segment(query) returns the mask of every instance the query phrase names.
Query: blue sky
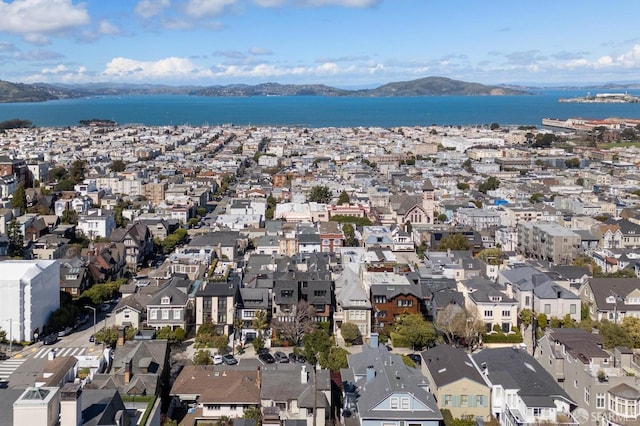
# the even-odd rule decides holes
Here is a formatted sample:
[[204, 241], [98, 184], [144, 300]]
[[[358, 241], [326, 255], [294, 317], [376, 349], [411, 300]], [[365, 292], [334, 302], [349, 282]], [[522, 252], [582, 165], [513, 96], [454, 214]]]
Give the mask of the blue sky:
[[523, 0], [519, 1], [443, 0], [15, 0], [0, 2], [0, 79], [21, 82], [89, 83], [103, 82], [186, 84], [202, 85], [273, 82], [288, 83], [321, 83], [341, 87], [364, 87], [431, 76], [439, 76], [488, 84], [531, 84], [535, 85], [622, 82], [640, 82], [640, 31], [637, 25], [640, 8], [639, 0], [620, 0], [610, 3], [594, 0]]

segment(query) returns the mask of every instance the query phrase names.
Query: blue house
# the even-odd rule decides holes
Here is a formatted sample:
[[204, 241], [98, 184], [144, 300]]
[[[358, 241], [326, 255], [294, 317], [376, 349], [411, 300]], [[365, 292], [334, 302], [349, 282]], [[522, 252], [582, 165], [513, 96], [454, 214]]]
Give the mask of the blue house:
[[348, 356], [348, 368], [341, 370], [344, 392], [343, 396], [344, 406], [342, 413], [343, 425], [350, 426], [438, 426], [443, 418], [432, 395], [428, 389], [428, 381], [419, 370], [406, 366], [400, 355], [390, 353], [386, 348], [378, 345], [378, 337], [376, 333], [371, 334], [371, 346], [365, 345], [362, 352]]

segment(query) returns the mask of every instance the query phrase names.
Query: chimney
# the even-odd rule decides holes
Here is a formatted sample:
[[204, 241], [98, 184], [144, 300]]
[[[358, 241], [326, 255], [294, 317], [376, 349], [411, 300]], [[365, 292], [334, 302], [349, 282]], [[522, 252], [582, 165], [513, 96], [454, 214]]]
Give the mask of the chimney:
[[304, 384], [308, 383], [308, 373], [306, 369], [306, 365], [303, 365], [301, 368], [301, 383]]
[[129, 384], [131, 379], [132, 373], [132, 361], [130, 358], [125, 361], [124, 381], [125, 384]]
[[67, 383], [61, 389], [60, 412], [60, 426], [79, 426], [83, 424], [82, 413], [82, 389], [80, 384]]
[[368, 383], [375, 378], [376, 373], [374, 368], [373, 365], [369, 365], [366, 370], [366, 383]]
[[118, 333], [117, 346], [124, 346], [125, 340], [126, 330], [126, 326], [120, 326], [118, 329]]
[[377, 348], [379, 345], [379, 334], [377, 333], [370, 333], [370, 346], [373, 348]]

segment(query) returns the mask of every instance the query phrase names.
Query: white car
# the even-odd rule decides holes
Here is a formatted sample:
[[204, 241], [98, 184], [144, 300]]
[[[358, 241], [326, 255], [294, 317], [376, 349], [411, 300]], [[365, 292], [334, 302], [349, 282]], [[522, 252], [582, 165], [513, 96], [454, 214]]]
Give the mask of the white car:
[[223, 363], [223, 357], [219, 354], [217, 354], [212, 356], [214, 365], [218, 365]]

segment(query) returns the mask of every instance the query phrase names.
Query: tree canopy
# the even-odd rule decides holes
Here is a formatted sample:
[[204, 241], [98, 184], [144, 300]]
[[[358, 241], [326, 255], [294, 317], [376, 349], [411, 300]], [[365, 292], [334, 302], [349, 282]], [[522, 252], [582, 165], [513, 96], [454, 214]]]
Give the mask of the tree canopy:
[[394, 331], [406, 341], [410, 344], [413, 349], [420, 348], [433, 345], [435, 342], [435, 329], [432, 323], [426, 321], [421, 314], [413, 313], [415, 314], [403, 314], [395, 324], [394, 327]]
[[313, 202], [324, 203], [328, 203], [331, 199], [332, 195], [329, 187], [325, 186], [321, 186], [317, 185], [319, 186], [314, 186], [311, 190], [308, 195], [308, 201]]
[[469, 250], [468, 240], [464, 235], [459, 233], [455, 233], [444, 237], [440, 240], [436, 251], [459, 250]]

